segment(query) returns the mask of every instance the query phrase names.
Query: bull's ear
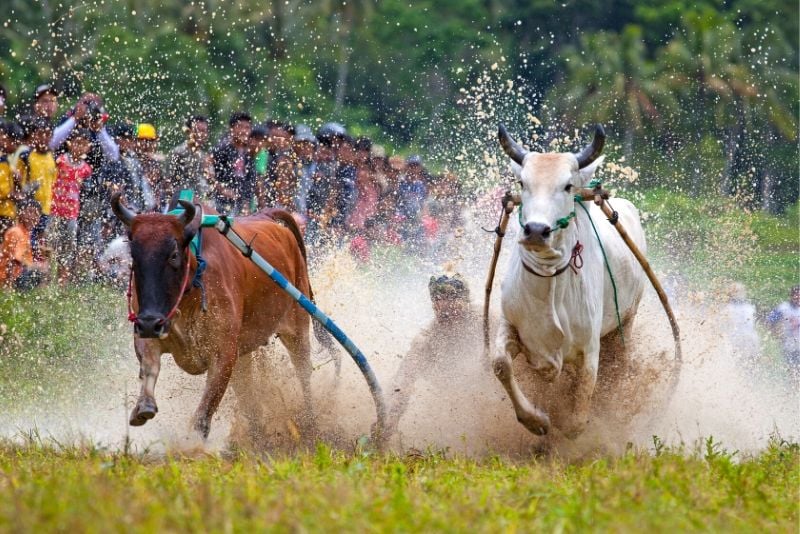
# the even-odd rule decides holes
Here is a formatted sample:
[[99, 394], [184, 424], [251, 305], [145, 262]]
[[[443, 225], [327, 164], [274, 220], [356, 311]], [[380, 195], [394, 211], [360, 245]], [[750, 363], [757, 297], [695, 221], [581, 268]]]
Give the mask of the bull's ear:
[[513, 173], [516, 178], [519, 179], [521, 178], [521, 173], [522, 169], [521, 165], [518, 164], [512, 160], [513, 161], [509, 161], [509, 167]]
[[596, 171], [604, 160], [605, 156], [601, 155], [589, 165], [579, 170], [580, 175], [582, 184], [584, 186], [593, 178]]
[[199, 230], [202, 222], [202, 210], [196, 209], [192, 220], [187, 223], [184, 227], [184, 247], [188, 246], [191, 241]]

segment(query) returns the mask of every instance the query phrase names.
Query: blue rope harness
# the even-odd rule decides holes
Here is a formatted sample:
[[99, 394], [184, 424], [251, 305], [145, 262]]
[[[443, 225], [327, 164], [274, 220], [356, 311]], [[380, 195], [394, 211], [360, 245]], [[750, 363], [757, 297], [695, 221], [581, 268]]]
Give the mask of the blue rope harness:
[[202, 276], [207, 266], [207, 262], [202, 256], [202, 233], [203, 227], [201, 226], [197, 234], [192, 240], [189, 247], [196, 257], [197, 264], [197, 268], [191, 283], [192, 287], [200, 288], [201, 294], [201, 309], [203, 312], [207, 312], [207, 300], [205, 288], [203, 283]]

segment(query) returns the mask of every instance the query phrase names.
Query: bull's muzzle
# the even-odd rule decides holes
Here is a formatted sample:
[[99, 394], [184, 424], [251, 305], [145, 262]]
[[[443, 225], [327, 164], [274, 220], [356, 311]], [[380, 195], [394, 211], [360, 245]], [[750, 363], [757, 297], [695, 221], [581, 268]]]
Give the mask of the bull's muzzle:
[[158, 314], [144, 314], [138, 316], [134, 328], [135, 333], [141, 338], [158, 338], [162, 339], [168, 336], [169, 328], [169, 324], [165, 316]]
[[523, 232], [524, 237], [521, 241], [522, 245], [541, 246], [545, 245], [552, 232], [552, 228], [548, 225], [541, 223], [531, 222], [524, 225]]

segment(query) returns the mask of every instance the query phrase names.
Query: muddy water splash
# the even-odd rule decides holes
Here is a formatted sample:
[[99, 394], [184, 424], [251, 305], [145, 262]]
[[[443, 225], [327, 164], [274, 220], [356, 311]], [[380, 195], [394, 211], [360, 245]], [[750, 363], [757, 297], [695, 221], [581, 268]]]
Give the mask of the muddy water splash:
[[[529, 434], [516, 422], [511, 404], [483, 358], [481, 343], [452, 342], [452, 362], [418, 381], [408, 409], [390, 446], [396, 450], [435, 448], [477, 456], [492, 453], [523, 455], [542, 446], [568, 457], [598, 452], [618, 452], [630, 443], [648, 446], [654, 434], [666, 442], [692, 442], [699, 437], [712, 435], [728, 447], [743, 450], [759, 449], [773, 433], [796, 440], [800, 434], [800, 413], [797, 384], [792, 378], [763, 371], [758, 355], [735, 350], [718, 303], [679, 299], [676, 312], [682, 329], [685, 360], [676, 392], [670, 397], [664, 385], [671, 366], [672, 341], [668, 324], [652, 290], [648, 290], [628, 343], [632, 369], [608, 387], [610, 399], [596, 409], [589, 429], [574, 442], [556, 435], [546, 442]], [[113, 350], [82, 370], [83, 384], [52, 398], [44, 395], [25, 404], [8, 403], [0, 429], [2, 436], [11, 437], [35, 431], [39, 436], [65, 442], [84, 440], [114, 448], [132, 446], [138, 450], [165, 450], [199, 446], [189, 431], [189, 420], [204, 386], [204, 377], [188, 377], [166, 355], [156, 392], [160, 410], [158, 416], [141, 429], [127, 426], [128, 413], [138, 392], [137, 367], [126, 325], [104, 334]], [[442, 265], [391, 253], [377, 254], [371, 266], [358, 264], [344, 251], [320, 260], [312, 273], [320, 305], [352, 336], [371, 362], [391, 402], [394, 375], [411, 341], [433, 317], [426, 288], [429, 275], [442, 272]], [[291, 451], [297, 446], [300, 393], [289, 358], [279, 343], [272, 342], [257, 354], [259, 401], [265, 414], [260, 436], [254, 443], [236, 416], [236, 396], [229, 390], [213, 422], [207, 450], [223, 450], [230, 442], [247, 448]], [[375, 414], [369, 391], [355, 365], [343, 354], [342, 376], [335, 378], [335, 365], [322, 353], [315, 356], [314, 397], [322, 439], [347, 449], [368, 433]], [[464, 274], [479, 305], [493, 237], [478, 231], [478, 224], [486, 224], [485, 215], [468, 215], [467, 231], [457, 239], [448, 267]], [[511, 242], [501, 257], [496, 284], [501, 279]], [[516, 372], [527, 375], [524, 362], [516, 361]], [[493, 311], [497, 314], [499, 290], [494, 291]]]

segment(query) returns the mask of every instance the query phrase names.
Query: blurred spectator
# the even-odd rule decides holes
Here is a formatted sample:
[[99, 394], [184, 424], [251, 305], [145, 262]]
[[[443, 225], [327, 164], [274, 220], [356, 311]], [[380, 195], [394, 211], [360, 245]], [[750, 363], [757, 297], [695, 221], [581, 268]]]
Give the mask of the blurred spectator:
[[355, 205], [348, 219], [347, 224], [349, 231], [358, 233], [364, 231], [364, 226], [367, 220], [372, 218], [377, 214], [379, 197], [379, 189], [373, 178], [372, 168], [367, 159], [367, 163], [358, 167], [356, 177], [357, 181], [356, 186], [357, 192]]
[[400, 177], [400, 183], [398, 184], [397, 209], [402, 221], [401, 234], [406, 245], [413, 248], [422, 244], [423, 232], [420, 221], [422, 213], [423, 204], [427, 194], [425, 183], [425, 176], [421, 158], [415, 154], [406, 160], [406, 173]]
[[760, 340], [756, 328], [756, 308], [748, 299], [745, 286], [740, 283], [732, 283], [729, 288], [728, 301], [724, 308], [723, 313], [729, 333], [728, 337], [733, 355], [739, 359], [753, 360], [760, 354]]
[[118, 123], [112, 129], [113, 136], [120, 148], [120, 162], [124, 170], [124, 177], [119, 186], [123, 191], [126, 204], [136, 211], [141, 212], [154, 210], [156, 206], [156, 201], [152, 190], [144, 175], [142, 166], [136, 154], [136, 135], [135, 128], [129, 123]]
[[337, 165], [335, 179], [331, 193], [335, 199], [334, 214], [330, 222], [330, 227], [341, 232], [345, 229], [345, 224], [354, 208], [357, 198], [357, 188], [356, 184], [358, 156], [355, 149], [355, 141], [348, 134], [337, 137]]
[[268, 129], [262, 125], [257, 125], [252, 128], [248, 143], [248, 148], [250, 155], [250, 163], [247, 170], [247, 177], [245, 183], [239, 190], [244, 199], [250, 199], [246, 204], [248, 213], [254, 213], [266, 206], [266, 200], [269, 196], [269, 185], [267, 179], [266, 166], [263, 166], [257, 161], [259, 157], [267, 157], [263, 161], [268, 162], [268, 156], [263, 156], [268, 154]]
[[266, 205], [286, 208], [291, 210], [297, 190], [296, 178], [291, 151], [294, 129], [289, 124], [279, 121], [270, 120], [266, 122], [269, 133], [267, 142], [269, 153], [269, 163], [267, 172]]
[[16, 216], [16, 202], [20, 193], [20, 181], [16, 169], [9, 160], [9, 155], [15, 151], [17, 145], [12, 131], [15, 126], [12, 122], [0, 119], [0, 241], [4, 232], [12, 226]]
[[52, 132], [50, 123], [46, 118], [36, 117], [30, 121], [29, 133], [26, 140], [32, 149], [19, 155], [17, 168], [21, 176], [24, 187], [37, 187], [34, 196], [41, 209], [41, 216], [39, 221], [31, 230], [31, 243], [34, 259], [40, 262], [43, 258], [45, 245], [44, 241], [46, 228], [50, 218], [53, 200], [53, 188], [57, 175], [56, 163], [53, 155], [48, 146]]
[[80, 193], [81, 185], [92, 173], [92, 169], [85, 160], [91, 147], [91, 132], [85, 129], [79, 128], [73, 130], [67, 141], [68, 152], [59, 156], [56, 162], [58, 173], [53, 193], [52, 219], [48, 232], [48, 241], [51, 245], [58, 267], [58, 281], [62, 284], [67, 282], [71, 277], [77, 257], [77, 222], [80, 210]]
[[335, 179], [337, 163], [336, 154], [337, 136], [344, 133], [344, 128], [335, 123], [329, 123], [322, 126], [317, 133], [318, 144], [315, 155], [316, 171], [313, 177], [313, 181], [306, 200], [308, 221], [306, 232], [306, 239], [313, 244], [319, 244], [329, 237], [325, 231], [333, 215], [334, 205], [333, 184]]
[[58, 92], [51, 84], [44, 84], [37, 87], [34, 94], [33, 112], [35, 116], [44, 118], [52, 123], [58, 110]]
[[40, 219], [40, 205], [34, 200], [26, 198], [18, 202], [18, 216], [15, 224], [5, 232], [0, 250], [0, 287], [11, 287], [22, 290], [30, 289], [39, 285], [45, 280], [48, 267], [46, 263], [34, 259], [31, 247], [31, 237], [30, 232]]
[[212, 151], [215, 182], [214, 200], [219, 213], [236, 215], [241, 211], [242, 201], [238, 193], [242, 184], [247, 179], [247, 171], [250, 165], [249, 140], [252, 128], [252, 121], [250, 115], [244, 112], [234, 112], [228, 121], [229, 129], [228, 135], [222, 138], [219, 143]]
[[796, 371], [800, 371], [800, 284], [791, 288], [789, 295], [789, 300], [781, 303], [768, 314], [767, 319], [767, 323], [770, 327], [781, 339], [784, 357], [791, 368]]
[[299, 125], [295, 128], [295, 132], [292, 142], [292, 158], [294, 162], [297, 179], [297, 186], [293, 206], [295, 212], [302, 215], [305, 220], [308, 210], [308, 197], [314, 182], [314, 177], [317, 171], [316, 150], [317, 152], [318, 141], [308, 126]]
[[213, 182], [213, 161], [207, 150], [209, 135], [209, 126], [208, 119], [201, 115], [194, 115], [186, 121], [183, 129], [187, 139], [171, 151], [167, 159], [165, 178], [170, 199], [177, 192], [184, 189], [195, 191], [195, 198], [200, 199], [208, 198], [209, 184]]
[[148, 123], [139, 123], [136, 128], [136, 155], [141, 165], [144, 178], [154, 194], [156, 209], [160, 211], [165, 211], [173, 193], [171, 185], [166, 178], [164, 172], [165, 156], [157, 151], [159, 139], [155, 126]]
[[4, 85], [0, 84], [0, 118], [4, 118], [7, 106], [7, 91]]
[[369, 164], [371, 156], [371, 151], [373, 144], [369, 138], [365, 136], [360, 136], [354, 141], [355, 157], [355, 165], [359, 167]]
[[73, 129], [77, 126], [87, 128], [93, 132], [92, 147], [88, 156], [87, 161], [95, 172], [102, 168], [106, 161], [117, 161], [119, 157], [119, 148], [105, 127], [109, 116], [103, 105], [103, 100], [99, 95], [92, 93], [84, 93], [69, 112], [65, 121], [55, 128], [49, 144], [50, 150], [55, 152], [59, 150]]
[[77, 262], [83, 272], [91, 279], [95, 274], [92, 268], [101, 248], [103, 236], [110, 232], [111, 222], [117, 220], [110, 213], [108, 199], [111, 191], [116, 187], [121, 187], [124, 183], [124, 168], [120, 161], [120, 153], [119, 146], [106, 128], [109, 115], [104, 106], [102, 97], [94, 93], [84, 93], [69, 112], [64, 122], [55, 128], [50, 143], [51, 150], [63, 152], [62, 146], [73, 130], [77, 127], [89, 129], [91, 137], [91, 147], [85, 160], [92, 169], [92, 175], [81, 184], [77, 240], [79, 251]]

